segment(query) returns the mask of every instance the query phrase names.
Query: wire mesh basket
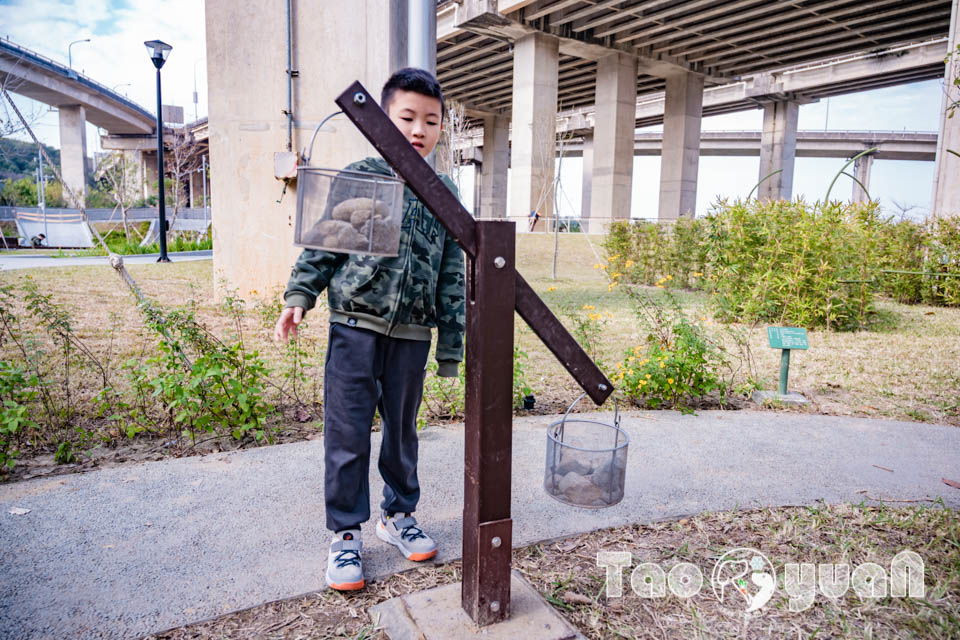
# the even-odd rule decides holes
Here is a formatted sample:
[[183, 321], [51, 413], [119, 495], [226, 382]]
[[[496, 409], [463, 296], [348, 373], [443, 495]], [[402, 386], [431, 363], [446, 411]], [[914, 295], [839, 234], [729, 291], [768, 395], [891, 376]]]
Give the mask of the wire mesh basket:
[[386, 256], [398, 256], [402, 217], [404, 182], [396, 177], [380, 174], [302, 166], [297, 170], [297, 208], [294, 244], [301, 247], [345, 253], [358, 253]]
[[548, 495], [566, 504], [589, 508], [601, 508], [615, 505], [623, 500], [629, 436], [620, 426], [619, 408], [615, 398], [614, 419], [612, 423], [569, 416], [570, 411], [587, 394], [582, 394], [568, 409], [561, 420], [551, 423], [547, 430], [546, 471], [544, 481], [544, 488]]

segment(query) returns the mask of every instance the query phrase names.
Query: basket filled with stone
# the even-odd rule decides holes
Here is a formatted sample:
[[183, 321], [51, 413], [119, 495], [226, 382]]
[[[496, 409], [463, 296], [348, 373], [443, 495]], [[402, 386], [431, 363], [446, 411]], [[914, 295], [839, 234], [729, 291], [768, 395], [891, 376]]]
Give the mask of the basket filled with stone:
[[599, 508], [612, 506], [623, 500], [629, 436], [620, 426], [619, 409], [615, 399], [615, 410], [612, 422], [570, 416], [570, 411], [587, 394], [583, 394], [569, 408], [561, 420], [551, 423], [547, 430], [546, 466], [544, 488], [548, 495], [564, 503], [578, 507]]
[[397, 177], [373, 173], [300, 166], [298, 170], [297, 185], [297, 209], [294, 244], [301, 247], [344, 253], [358, 253], [385, 256], [398, 256], [402, 217], [404, 182]]

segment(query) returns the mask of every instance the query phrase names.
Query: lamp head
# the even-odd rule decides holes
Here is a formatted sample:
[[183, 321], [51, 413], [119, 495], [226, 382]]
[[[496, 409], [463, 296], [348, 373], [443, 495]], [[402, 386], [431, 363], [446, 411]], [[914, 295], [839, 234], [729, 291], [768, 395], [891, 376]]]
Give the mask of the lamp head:
[[159, 40], [153, 40], [144, 42], [154, 66], [159, 70], [165, 62], [172, 48], [173, 47]]

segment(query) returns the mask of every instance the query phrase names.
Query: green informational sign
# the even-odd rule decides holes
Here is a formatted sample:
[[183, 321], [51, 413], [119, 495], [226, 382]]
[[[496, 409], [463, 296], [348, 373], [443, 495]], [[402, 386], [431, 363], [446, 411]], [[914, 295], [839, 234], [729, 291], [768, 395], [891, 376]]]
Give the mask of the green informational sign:
[[771, 348], [807, 350], [808, 346], [807, 334], [806, 330], [802, 328], [782, 327], [767, 327], [769, 345]]

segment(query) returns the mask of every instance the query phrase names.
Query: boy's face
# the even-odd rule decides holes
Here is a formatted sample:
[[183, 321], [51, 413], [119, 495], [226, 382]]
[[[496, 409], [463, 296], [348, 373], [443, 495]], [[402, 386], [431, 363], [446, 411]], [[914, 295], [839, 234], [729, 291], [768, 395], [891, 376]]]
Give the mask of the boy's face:
[[390, 99], [387, 112], [388, 116], [422, 157], [426, 158], [436, 145], [441, 131], [441, 104], [439, 99], [410, 91], [396, 90], [392, 95]]

